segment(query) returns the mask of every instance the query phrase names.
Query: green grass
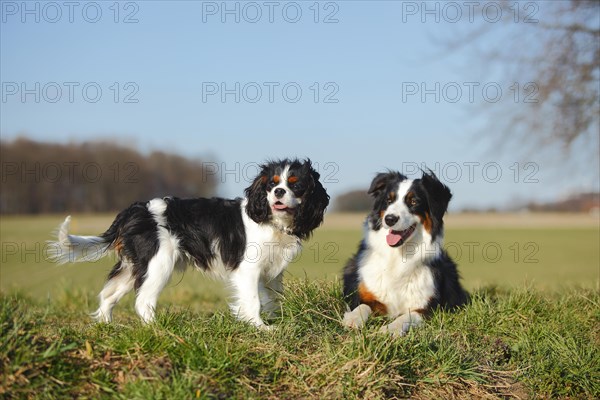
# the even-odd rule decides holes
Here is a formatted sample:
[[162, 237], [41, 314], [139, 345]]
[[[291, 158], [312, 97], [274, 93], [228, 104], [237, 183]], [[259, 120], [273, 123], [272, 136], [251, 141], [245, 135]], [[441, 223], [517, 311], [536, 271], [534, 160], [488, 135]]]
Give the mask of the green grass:
[[[448, 230], [446, 237], [446, 245], [449, 252], [456, 259], [465, 282], [470, 289], [491, 285], [511, 286], [527, 284], [539, 289], [560, 290], [576, 284], [597, 289], [600, 277], [600, 228], [526, 229], [485, 229], [477, 228]], [[468, 253], [473, 248], [473, 259]]]
[[[447, 226], [446, 244], [450, 253], [456, 258], [465, 286], [471, 290], [493, 285], [506, 287], [528, 285], [540, 290], [560, 290], [576, 285], [591, 288], [598, 288], [600, 273], [600, 228], [594, 227], [538, 229], [532, 228], [455, 228]], [[5, 293], [20, 292], [38, 299], [53, 299], [74, 288], [99, 292], [104, 280], [115, 260], [108, 257], [97, 262], [66, 265], [56, 265], [46, 260], [46, 241], [65, 216], [19, 217], [3, 217], [0, 221], [0, 290]], [[362, 236], [359, 218], [355, 228], [348, 229], [327, 223], [327, 218], [325, 225], [315, 231], [313, 238], [305, 244], [301, 256], [292, 262], [288, 270], [288, 277], [305, 278], [333, 281], [339, 276], [344, 264], [355, 251]], [[180, 304], [190, 304], [197, 310], [213, 309], [215, 302], [220, 305], [226, 294], [221, 283], [212, 281], [190, 269], [184, 279], [177, 274], [163, 294], [163, 300]], [[104, 231], [115, 215], [78, 215], [73, 218], [72, 229], [75, 234], [96, 234]], [[92, 309], [96, 300], [93, 295], [89, 300]]]
[[[209, 398], [346, 398], [350, 399], [410, 397], [422, 399], [480, 397], [600, 398], [599, 230], [593, 227], [525, 228], [447, 227], [446, 244], [457, 260], [465, 286], [473, 293], [473, 303], [456, 314], [437, 312], [424, 326], [397, 340], [376, 332], [385, 321], [375, 318], [360, 332], [345, 330], [340, 323], [343, 308], [339, 272], [360, 241], [361, 229], [325, 224], [304, 247], [302, 255], [289, 267], [281, 318], [272, 322], [276, 330], [262, 333], [233, 319], [227, 312], [223, 285], [192, 271], [175, 276], [160, 298], [157, 323], [144, 327], [135, 316], [131, 294], [116, 307], [114, 324], [92, 324], [86, 315], [97, 307], [96, 296], [114, 260], [59, 266], [45, 260], [44, 244], [63, 216], [1, 218], [0, 311], [0, 398], [97, 398], [152, 399]], [[79, 234], [100, 233], [109, 225], [112, 216], [74, 216], [73, 231]]]
[[560, 295], [543, 295], [526, 287], [504, 292], [492, 289], [475, 292], [471, 305], [456, 313], [437, 312], [425, 325], [398, 339], [377, 333], [384, 319], [372, 319], [364, 331], [347, 331], [340, 325], [340, 316], [343, 311], [339, 283], [289, 280], [280, 318], [272, 322], [276, 328], [270, 332], [258, 331], [233, 319], [227, 312], [197, 313], [183, 307], [162, 308], [155, 324], [143, 326], [133, 314], [125, 313], [112, 324], [92, 324], [81, 313], [88, 306], [77, 296], [50, 303], [42, 303], [14, 295], [0, 296], [0, 396], [7, 398], [120, 398], [124, 399], [237, 398], [267, 398], [382, 399], [411, 396], [415, 398], [496, 397], [503, 396], [553, 398], [557, 397], [596, 398], [600, 395], [600, 313], [598, 292], [590, 289], [571, 290]]

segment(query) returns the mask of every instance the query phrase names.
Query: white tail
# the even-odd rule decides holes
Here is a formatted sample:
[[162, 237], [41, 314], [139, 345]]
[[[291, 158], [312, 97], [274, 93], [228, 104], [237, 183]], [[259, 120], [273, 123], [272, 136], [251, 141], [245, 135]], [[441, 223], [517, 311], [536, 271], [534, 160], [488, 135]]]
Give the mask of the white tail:
[[62, 264], [79, 261], [96, 261], [105, 256], [110, 245], [111, 244], [101, 237], [95, 236], [82, 236], [70, 235], [69, 232], [71, 217], [67, 216], [63, 223], [60, 225], [55, 233], [57, 237], [58, 241], [49, 241], [48, 251], [47, 254], [50, 260], [57, 263]]

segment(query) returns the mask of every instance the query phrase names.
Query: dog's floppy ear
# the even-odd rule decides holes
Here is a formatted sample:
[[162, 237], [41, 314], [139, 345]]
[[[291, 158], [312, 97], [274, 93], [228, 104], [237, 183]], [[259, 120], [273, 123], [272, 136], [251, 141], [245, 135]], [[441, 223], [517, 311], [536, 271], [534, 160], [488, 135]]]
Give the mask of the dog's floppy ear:
[[311, 232], [321, 224], [323, 220], [325, 210], [329, 203], [330, 198], [325, 189], [319, 181], [320, 175], [317, 171], [313, 169], [310, 159], [306, 159], [302, 166], [302, 174], [309, 177], [307, 190], [302, 197], [302, 201], [295, 212], [294, 221], [294, 227], [293, 231], [295, 235], [302, 239], [309, 237]]
[[261, 165], [261, 171], [250, 186], [245, 189], [245, 193], [247, 198], [246, 212], [251, 219], [257, 223], [262, 223], [269, 220], [271, 213], [268, 203], [267, 198], [266, 186], [269, 177], [267, 165]]
[[391, 177], [389, 171], [386, 173], [378, 173], [372, 181], [367, 193], [375, 199], [373, 205], [373, 209], [369, 215], [368, 218], [373, 229], [378, 230], [381, 228], [381, 212], [384, 208], [384, 203], [385, 201], [380, 195], [385, 189]]
[[377, 197], [386, 186], [391, 183], [395, 181], [400, 182], [408, 178], [404, 175], [397, 171], [388, 170], [387, 172], [383, 173], [378, 173], [372, 181], [369, 189], [367, 193], [373, 196], [373, 197]]
[[443, 225], [443, 217], [446, 212], [452, 196], [450, 189], [439, 180], [433, 172], [430, 170], [427, 172], [423, 171], [421, 182], [426, 193], [429, 207], [429, 211], [431, 215], [433, 224], [432, 231], [434, 238], [441, 229]]
[[385, 188], [390, 178], [390, 172], [386, 173], [378, 173], [372, 181], [367, 193], [373, 196], [373, 197], [377, 197], [381, 191]]

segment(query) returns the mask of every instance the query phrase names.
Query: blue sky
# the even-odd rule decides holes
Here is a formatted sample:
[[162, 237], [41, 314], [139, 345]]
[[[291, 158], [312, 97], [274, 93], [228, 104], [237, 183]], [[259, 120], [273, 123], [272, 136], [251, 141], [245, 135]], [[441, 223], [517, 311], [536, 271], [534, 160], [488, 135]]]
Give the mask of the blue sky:
[[[422, 23], [422, 2], [364, 1], [312, 2], [202, 2], [198, 1], [74, 2], [71, 10], [62, 3], [2, 1], [1, 52], [2, 109], [0, 131], [4, 140], [22, 134], [44, 141], [76, 141], [110, 139], [134, 146], [142, 151], [163, 150], [216, 162], [222, 173], [219, 195], [238, 196], [247, 184], [244, 166], [272, 158], [311, 157], [326, 178], [325, 185], [333, 196], [367, 186], [375, 173], [387, 168], [409, 172], [426, 163], [455, 191], [453, 207], [505, 205], [513, 201], [553, 199], [578, 190], [598, 190], [597, 158], [567, 181], [556, 184], [557, 160], [524, 156], [514, 151], [494, 152], [490, 141], [498, 132], [480, 131], [488, 116], [480, 110], [487, 102], [481, 87], [492, 82], [503, 90], [503, 96], [513, 95], [508, 86], [499, 82], [498, 71], [480, 72], [468, 51], [444, 52], [434, 38], [457, 36], [469, 21], [465, 13], [457, 23], [449, 23], [453, 10], [439, 10], [440, 22], [436, 22], [435, 2]], [[473, 101], [468, 101], [468, 82], [476, 82]], [[500, 45], [492, 34], [483, 45]], [[421, 89], [430, 90], [422, 100]], [[463, 95], [456, 101], [459, 87]]]

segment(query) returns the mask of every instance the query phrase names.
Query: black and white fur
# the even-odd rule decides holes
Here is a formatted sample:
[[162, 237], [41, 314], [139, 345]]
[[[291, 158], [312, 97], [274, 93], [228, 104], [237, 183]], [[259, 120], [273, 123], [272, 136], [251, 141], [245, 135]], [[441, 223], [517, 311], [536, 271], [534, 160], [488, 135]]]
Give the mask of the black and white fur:
[[443, 248], [443, 218], [452, 195], [448, 187], [441, 183], [433, 173], [424, 173], [420, 179], [412, 180], [398, 172], [379, 173], [372, 182], [368, 193], [375, 198], [373, 209], [365, 222], [365, 234], [357, 253], [344, 267], [344, 293], [351, 310], [345, 313], [343, 323], [346, 327], [361, 328], [372, 313], [389, 316], [392, 322], [382, 327], [382, 331], [398, 335], [405, 335], [411, 326], [418, 325], [437, 306], [451, 309], [466, 303], [469, 297], [461, 286], [456, 265]]
[[111, 322], [113, 308], [122, 297], [133, 289], [136, 293], [135, 309], [145, 323], [153, 321], [158, 298], [175, 269], [184, 271], [189, 263], [197, 269], [225, 278], [233, 288], [233, 298], [230, 307], [235, 316], [260, 328], [266, 327], [261, 316], [261, 310], [271, 314], [279, 309], [278, 295], [282, 292], [282, 274], [289, 262], [301, 249], [301, 241], [322, 223], [324, 212], [330, 199], [319, 180], [319, 174], [312, 167], [310, 161], [284, 160], [262, 164], [260, 173], [245, 191], [246, 199], [199, 198], [187, 199], [168, 197], [135, 203], [120, 213], [106, 232], [99, 236], [77, 236], [69, 234], [69, 216], [59, 228], [58, 239], [51, 248], [55, 250], [54, 259], [59, 262], [84, 261], [96, 260], [112, 250], [116, 252], [118, 260], [100, 294], [100, 306], [93, 315], [98, 321]]

